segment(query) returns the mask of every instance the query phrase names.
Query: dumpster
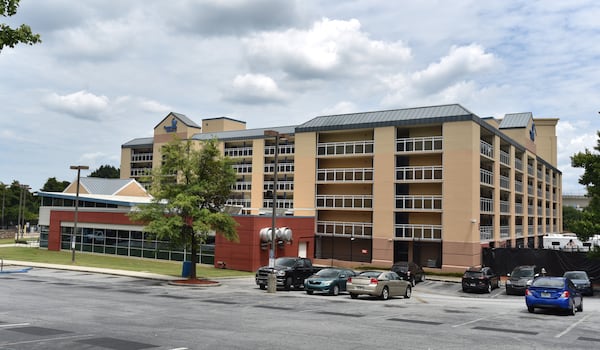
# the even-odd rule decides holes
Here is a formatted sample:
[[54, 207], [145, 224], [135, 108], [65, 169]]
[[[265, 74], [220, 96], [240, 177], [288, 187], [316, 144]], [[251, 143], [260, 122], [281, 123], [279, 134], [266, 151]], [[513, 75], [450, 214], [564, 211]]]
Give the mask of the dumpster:
[[190, 261], [183, 261], [182, 272], [181, 276], [184, 277], [190, 277], [191, 275], [192, 262]]

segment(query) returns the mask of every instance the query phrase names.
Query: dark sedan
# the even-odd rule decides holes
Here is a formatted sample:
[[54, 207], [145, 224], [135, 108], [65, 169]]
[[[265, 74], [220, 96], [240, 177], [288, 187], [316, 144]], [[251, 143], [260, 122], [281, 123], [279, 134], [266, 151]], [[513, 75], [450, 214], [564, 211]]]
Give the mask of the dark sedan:
[[584, 295], [593, 296], [593, 285], [591, 280], [585, 271], [568, 271], [564, 273], [563, 277], [570, 279], [578, 290]]
[[329, 268], [325, 268], [305, 279], [304, 284], [304, 288], [307, 294], [312, 294], [315, 292], [327, 293], [331, 295], [337, 295], [342, 291], [346, 291], [347, 279], [356, 275], [356, 274], [353, 270], [347, 269]]
[[537, 277], [526, 290], [525, 297], [527, 308], [530, 313], [534, 312], [535, 308], [550, 308], [568, 311], [570, 315], [575, 315], [576, 311], [583, 312], [583, 298], [581, 294], [576, 288], [572, 281], [567, 278], [561, 277]]
[[462, 278], [462, 288], [463, 292], [476, 291], [484, 291], [490, 294], [492, 290], [499, 287], [500, 276], [493, 272], [493, 270], [489, 267], [469, 267], [465, 272]]
[[396, 272], [402, 279], [410, 282], [413, 287], [416, 283], [425, 281], [426, 277], [425, 272], [419, 265], [413, 262], [396, 262], [391, 266], [391, 271]]

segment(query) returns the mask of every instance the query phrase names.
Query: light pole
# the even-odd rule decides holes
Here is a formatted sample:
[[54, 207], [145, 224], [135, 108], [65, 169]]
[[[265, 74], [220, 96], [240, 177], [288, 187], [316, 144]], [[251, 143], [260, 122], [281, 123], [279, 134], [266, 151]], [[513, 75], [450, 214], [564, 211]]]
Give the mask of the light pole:
[[272, 202], [272, 214], [271, 237], [271, 247], [269, 255], [269, 267], [271, 268], [271, 272], [268, 278], [267, 284], [268, 286], [267, 291], [270, 293], [276, 293], [276, 277], [274, 268], [275, 266], [276, 237], [276, 219], [277, 197], [277, 185], [278, 167], [279, 141], [282, 136], [280, 133], [274, 130], [267, 130], [263, 132], [265, 136], [274, 137], [275, 141], [273, 181]]
[[76, 199], [75, 203], [74, 220], [74, 226], [73, 230], [71, 234], [71, 241], [72, 259], [72, 263], [76, 262], [75, 261], [75, 236], [77, 228], [78, 218], [79, 197], [80, 187], [80, 174], [81, 170], [85, 170], [89, 169], [89, 166], [79, 165], [74, 166], [70, 166], [70, 169], [77, 170]]
[[25, 212], [25, 196], [24, 192], [29, 189], [29, 185], [20, 184], [19, 187], [20, 187], [19, 200], [18, 213], [17, 228], [17, 232], [16, 239], [19, 239], [23, 237], [22, 230], [22, 223], [23, 225], [23, 229], [24, 231], [24, 226], [25, 218], [24, 220]]

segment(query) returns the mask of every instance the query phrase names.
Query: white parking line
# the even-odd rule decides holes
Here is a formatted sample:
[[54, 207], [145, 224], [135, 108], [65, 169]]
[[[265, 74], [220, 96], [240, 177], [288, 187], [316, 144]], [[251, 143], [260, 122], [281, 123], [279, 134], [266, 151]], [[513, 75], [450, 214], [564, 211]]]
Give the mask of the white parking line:
[[463, 323], [451, 326], [454, 328], [458, 327], [463, 326], [474, 323], [487, 319], [494, 317], [495, 316], [490, 316], [492, 317], [485, 317], [477, 319]]
[[30, 325], [30, 323], [18, 323], [16, 324], [0, 324], [0, 328], [9, 327], [26, 326]]
[[582, 322], [591, 316], [592, 316], [591, 314], [587, 314], [578, 321], [574, 323], [562, 332], [556, 335], [555, 338], [558, 338], [564, 335], [570, 331]]

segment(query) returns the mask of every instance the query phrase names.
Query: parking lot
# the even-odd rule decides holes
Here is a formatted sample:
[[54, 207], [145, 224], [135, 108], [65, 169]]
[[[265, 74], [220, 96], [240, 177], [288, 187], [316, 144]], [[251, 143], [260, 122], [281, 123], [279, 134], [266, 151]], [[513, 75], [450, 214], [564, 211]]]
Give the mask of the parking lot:
[[525, 347], [552, 349], [572, 348], [587, 349], [600, 347], [600, 335], [597, 330], [600, 319], [600, 297], [584, 298], [584, 311], [573, 316], [549, 311], [536, 310], [534, 314], [528, 313], [522, 297], [506, 295], [502, 287], [489, 294], [465, 294], [458, 283], [432, 281], [428, 280], [415, 286], [411, 299], [397, 297], [387, 301], [366, 297], [353, 300], [348, 296], [308, 295], [301, 290], [283, 291], [271, 294], [259, 289], [251, 278], [222, 280], [219, 287], [194, 288], [174, 286], [158, 281], [119, 276], [35, 268], [26, 273], [0, 275], [0, 349], [258, 349], [311, 349], [318, 348], [341, 349], [375, 348], [384, 349], [463, 349], [467, 347], [484, 347], [490, 349], [518, 348]]

